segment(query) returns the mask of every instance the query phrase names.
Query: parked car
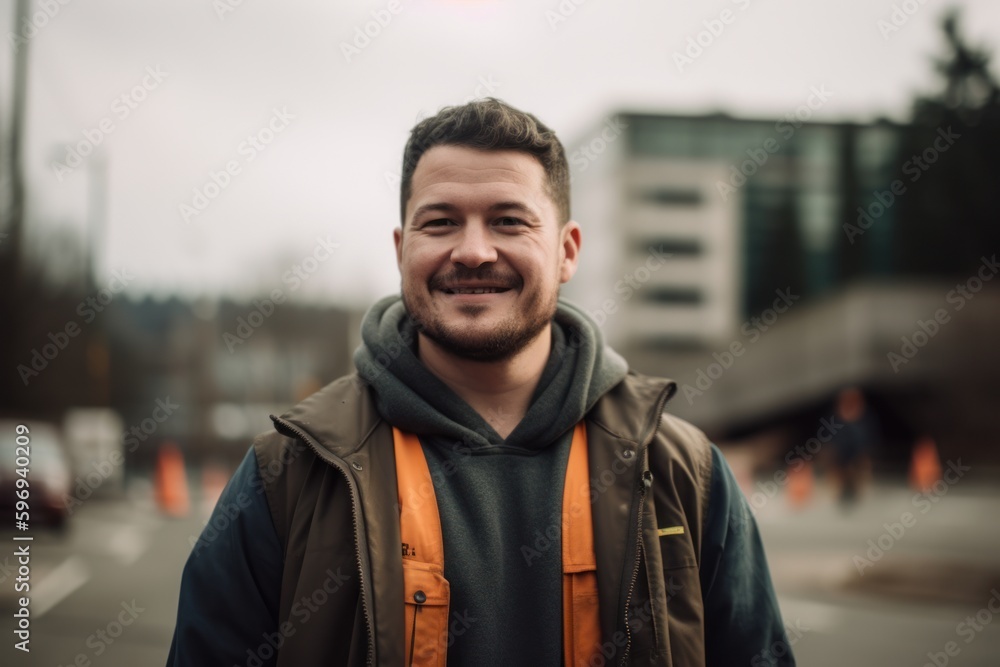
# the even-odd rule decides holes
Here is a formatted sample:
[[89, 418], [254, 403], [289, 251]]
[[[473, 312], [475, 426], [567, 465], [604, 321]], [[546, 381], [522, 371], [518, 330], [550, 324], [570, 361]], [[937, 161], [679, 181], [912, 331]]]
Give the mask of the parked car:
[[[30, 420], [19, 421], [5, 420], [0, 422], [0, 527], [6, 529], [15, 527], [18, 493], [18, 479], [24, 478], [18, 471], [20, 465], [26, 462], [28, 486], [27, 509], [29, 529], [41, 525], [63, 528], [69, 515], [66, 499], [71, 491], [71, 468], [66, 450], [57, 428], [51, 424]], [[18, 424], [27, 427], [28, 432], [19, 440]]]

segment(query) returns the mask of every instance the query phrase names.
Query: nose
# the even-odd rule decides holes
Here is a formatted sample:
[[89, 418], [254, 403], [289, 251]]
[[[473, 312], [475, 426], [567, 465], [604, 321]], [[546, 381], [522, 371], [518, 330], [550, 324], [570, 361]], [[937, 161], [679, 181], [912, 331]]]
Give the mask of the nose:
[[463, 265], [469, 268], [475, 268], [483, 264], [497, 261], [498, 255], [488, 231], [483, 226], [469, 223], [463, 226], [451, 254], [452, 262]]

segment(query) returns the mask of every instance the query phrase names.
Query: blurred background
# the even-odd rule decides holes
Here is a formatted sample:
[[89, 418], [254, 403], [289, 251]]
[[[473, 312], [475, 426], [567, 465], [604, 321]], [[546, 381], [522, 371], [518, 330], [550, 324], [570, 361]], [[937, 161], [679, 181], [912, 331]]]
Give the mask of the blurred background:
[[[222, 488], [255, 434], [271, 429], [269, 418], [351, 369], [361, 316], [374, 300], [399, 288], [390, 231], [399, 224], [400, 157], [411, 126], [444, 106], [492, 95], [534, 114], [559, 133], [571, 162], [574, 217], [583, 226], [582, 267], [562, 295], [586, 308], [635, 369], [676, 379], [680, 389], [667, 408], [701, 427], [724, 449], [761, 526], [793, 651], [802, 665], [998, 665], [1000, 650], [1000, 452], [995, 418], [1000, 404], [1000, 263], [1000, 86], [1000, 6], [990, 0], [800, 3], [789, 0], [714, 0], [702, 3], [433, 1], [360, 2], [344, 9], [319, 1], [191, 0], [163, 2], [16, 0], [0, 14], [0, 311], [3, 315], [0, 373], [1, 504], [0, 601], [4, 618], [4, 664], [162, 665], [172, 634], [181, 569]], [[14, 537], [31, 535], [31, 653], [14, 650], [19, 576]], [[19, 424], [32, 440], [30, 526], [16, 526]]]

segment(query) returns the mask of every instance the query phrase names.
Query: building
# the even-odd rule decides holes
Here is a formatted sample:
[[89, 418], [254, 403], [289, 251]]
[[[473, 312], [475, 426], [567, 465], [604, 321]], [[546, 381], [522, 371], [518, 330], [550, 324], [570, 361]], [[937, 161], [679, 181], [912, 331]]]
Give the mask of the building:
[[[892, 249], [904, 188], [895, 191], [906, 127], [884, 121], [870, 124], [809, 122], [812, 111], [806, 104], [781, 119], [751, 120], [719, 115], [693, 116], [617, 112], [566, 146], [572, 175], [572, 213], [584, 229], [581, 269], [562, 294], [585, 308], [600, 323], [608, 341], [639, 370], [675, 378], [681, 387], [670, 408], [720, 438], [796, 423], [806, 434], [840, 387], [860, 385], [884, 414], [887, 433], [899, 452], [907, 448], [914, 434], [928, 432], [959, 448], [982, 446], [991, 431], [989, 411], [982, 408], [984, 395], [1000, 399], [997, 384], [983, 369], [1000, 369], [1000, 357], [977, 331], [987, 322], [1000, 326], [997, 293], [989, 291], [963, 313], [949, 311], [933, 344], [906, 359], [914, 338], [945, 304], [951, 286], [938, 280], [917, 281], [897, 275]], [[950, 391], [947, 408], [937, 398]]]

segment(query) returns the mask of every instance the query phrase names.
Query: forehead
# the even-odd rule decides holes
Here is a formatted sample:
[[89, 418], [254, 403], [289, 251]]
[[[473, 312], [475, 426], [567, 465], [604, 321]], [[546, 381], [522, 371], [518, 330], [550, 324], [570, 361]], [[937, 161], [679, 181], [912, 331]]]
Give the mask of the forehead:
[[411, 180], [411, 195], [407, 205], [407, 219], [411, 216], [416, 207], [434, 201], [441, 200], [461, 206], [472, 206], [489, 203], [495, 198], [519, 199], [542, 214], [548, 215], [553, 205], [546, 193], [546, 174], [540, 162], [530, 154], [513, 150], [489, 151], [460, 146], [439, 146], [431, 148], [421, 156]]

